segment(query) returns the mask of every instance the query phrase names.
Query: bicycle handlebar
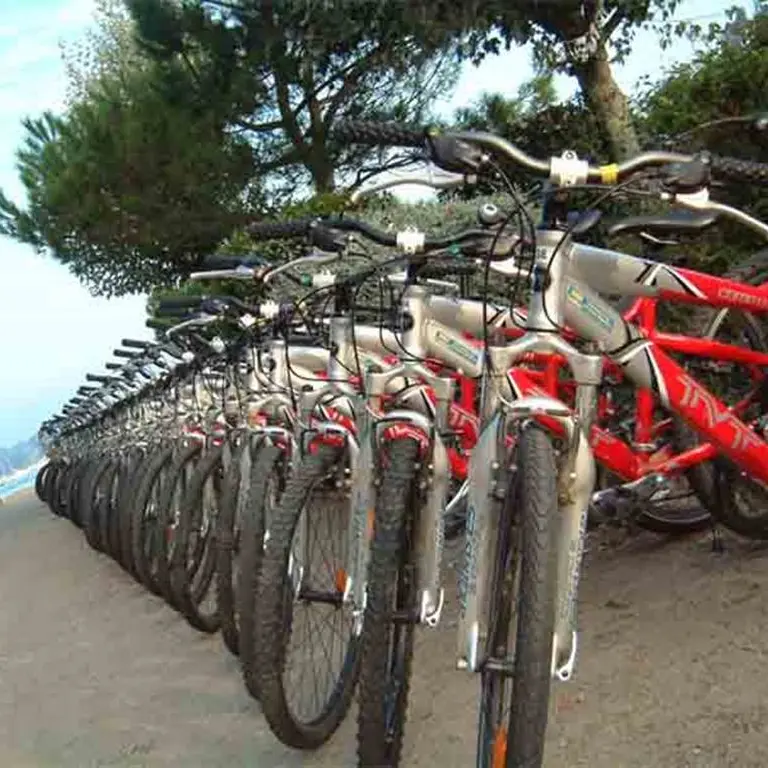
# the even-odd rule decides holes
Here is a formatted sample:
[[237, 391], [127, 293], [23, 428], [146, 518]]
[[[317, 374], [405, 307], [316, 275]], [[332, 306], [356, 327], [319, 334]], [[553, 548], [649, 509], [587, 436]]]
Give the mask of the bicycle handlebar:
[[[593, 182], [617, 184], [640, 170], [674, 163], [686, 163], [696, 159], [692, 155], [663, 151], [644, 152], [621, 163], [595, 166], [570, 155], [543, 160], [530, 156], [510, 141], [487, 132], [460, 131], [441, 134], [433, 129], [416, 129], [395, 124], [360, 121], [343, 121], [334, 132], [335, 138], [352, 143], [412, 147], [425, 149], [434, 163], [446, 171], [474, 172], [488, 162], [482, 150], [494, 152], [538, 175], [546, 176], [554, 183], [564, 186]], [[768, 165], [729, 157], [709, 156], [711, 172], [722, 179], [759, 184], [768, 184]]]
[[172, 327], [172, 323], [153, 317], [149, 317], [145, 322], [145, 326], [152, 329], [157, 330], [164, 331]]
[[207, 270], [229, 270], [237, 268], [238, 266], [257, 267], [269, 265], [267, 260], [254, 254], [239, 256], [218, 254], [214, 254], [206, 257], [202, 260], [202, 266]]
[[124, 347], [135, 348], [145, 350], [156, 345], [150, 341], [138, 340], [126, 338], [121, 340], [121, 345]]
[[744, 182], [756, 185], [764, 186], [768, 185], [768, 164], [728, 157], [708, 155], [709, 164], [713, 174], [723, 179], [727, 179], [736, 182]]
[[198, 309], [203, 300], [202, 296], [169, 295], [160, 297], [158, 303], [156, 313], [157, 315], [176, 316]]
[[413, 230], [405, 230], [401, 232], [388, 232], [377, 228], [361, 220], [349, 217], [335, 216], [322, 219], [289, 221], [273, 225], [272, 231], [276, 231], [279, 226], [283, 232], [283, 239], [290, 237], [302, 237], [309, 233], [314, 236], [319, 234], [320, 239], [327, 239], [339, 243], [333, 232], [354, 232], [363, 236], [369, 240], [385, 247], [399, 247], [406, 251], [420, 252], [418, 251], [444, 249], [450, 246], [480, 239], [489, 240], [497, 235], [494, 231], [483, 229], [469, 229], [457, 233], [432, 237]]

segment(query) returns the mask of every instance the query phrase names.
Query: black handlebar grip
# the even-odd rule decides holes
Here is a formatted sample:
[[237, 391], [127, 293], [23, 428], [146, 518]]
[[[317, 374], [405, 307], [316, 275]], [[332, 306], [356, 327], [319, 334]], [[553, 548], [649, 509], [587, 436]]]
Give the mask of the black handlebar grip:
[[149, 341], [136, 340], [132, 339], [122, 339], [121, 342], [122, 346], [132, 348], [145, 349], [149, 347], [154, 346], [153, 342]]
[[97, 391], [97, 388], [84, 385], [77, 388], [77, 393], [81, 395], [87, 395], [96, 391]]
[[768, 164], [735, 158], [710, 155], [709, 162], [713, 175], [734, 181], [763, 186], [768, 185]]
[[191, 296], [178, 295], [178, 296], [169, 295], [160, 297], [158, 301], [158, 311], [167, 312], [175, 310], [183, 310], [187, 311], [196, 309], [204, 299], [204, 296], [197, 295]]
[[267, 263], [266, 260], [253, 254], [240, 256], [215, 254], [205, 257], [202, 262], [202, 266], [206, 269], [217, 270], [224, 270], [235, 269], [240, 266], [253, 267], [263, 266]]
[[204, 297], [200, 295], [168, 295], [159, 297], [157, 306], [170, 309], [177, 308], [188, 309], [195, 308], [202, 301]]
[[195, 311], [190, 312], [190, 309], [180, 308], [168, 308], [158, 307], [156, 310], [156, 317], [161, 318], [171, 318], [176, 322], [171, 325], [188, 319], [194, 316]]
[[478, 266], [470, 263], [458, 263], [454, 265], [429, 265], [418, 270], [418, 276], [424, 278], [432, 278], [436, 279], [449, 276], [472, 275], [476, 274], [478, 270]]
[[173, 327], [173, 323], [158, 318], [150, 317], [145, 322], [146, 327], [157, 330], [165, 331], [172, 327]]
[[162, 344], [161, 349], [170, 355], [176, 358], [181, 359], [183, 355], [184, 350], [180, 347], [172, 342], [169, 341]]
[[124, 365], [118, 364], [120, 363], [106, 362], [105, 367], [109, 370], [122, 370], [123, 366]]
[[132, 352], [128, 350], [120, 349], [113, 350], [113, 354], [117, 357], [129, 358], [133, 358], [137, 357], [139, 353]]
[[250, 237], [256, 240], [268, 240], [289, 239], [305, 237], [308, 233], [314, 219], [304, 219], [281, 222], [264, 222], [254, 223], [247, 226], [246, 230]]
[[349, 120], [339, 122], [333, 132], [334, 138], [344, 142], [377, 146], [395, 146], [420, 148], [425, 146], [429, 135], [425, 128], [416, 128], [395, 123], [376, 122]]
[[105, 384], [110, 382], [112, 380], [111, 377], [103, 375], [93, 374], [88, 373], [86, 376], [86, 380]]

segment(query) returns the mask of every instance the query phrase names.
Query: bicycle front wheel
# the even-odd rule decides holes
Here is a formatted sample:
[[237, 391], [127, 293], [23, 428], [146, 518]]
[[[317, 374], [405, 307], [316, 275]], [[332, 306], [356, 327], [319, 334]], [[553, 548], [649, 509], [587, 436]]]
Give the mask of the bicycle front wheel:
[[538, 768], [542, 765], [550, 695], [557, 578], [556, 542], [558, 515], [555, 456], [550, 436], [537, 426], [531, 423], [523, 428], [513, 449], [509, 481], [501, 515], [494, 567], [495, 578], [491, 596], [490, 615], [493, 621], [489, 634], [485, 664], [482, 674], [477, 763], [480, 768]]
[[411, 439], [391, 442], [380, 453], [380, 480], [374, 517], [374, 529], [368, 573], [361, 656], [358, 723], [358, 768], [397, 767], [400, 763], [408, 703], [415, 631], [418, 609], [415, 534], [421, 499], [418, 490], [420, 475], [418, 444]]

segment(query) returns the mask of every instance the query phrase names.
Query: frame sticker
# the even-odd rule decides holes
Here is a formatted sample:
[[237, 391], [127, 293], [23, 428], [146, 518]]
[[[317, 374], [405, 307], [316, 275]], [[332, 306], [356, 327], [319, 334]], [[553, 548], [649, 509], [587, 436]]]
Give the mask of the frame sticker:
[[467, 344], [462, 343], [441, 331], [436, 329], [435, 334], [435, 340], [443, 344], [460, 357], [473, 365], [477, 365], [480, 359], [480, 353], [473, 347]]
[[569, 284], [566, 289], [566, 296], [567, 300], [576, 306], [607, 331], [611, 331], [615, 325], [615, 319], [609, 315], [598, 305], [586, 296], [573, 284]]

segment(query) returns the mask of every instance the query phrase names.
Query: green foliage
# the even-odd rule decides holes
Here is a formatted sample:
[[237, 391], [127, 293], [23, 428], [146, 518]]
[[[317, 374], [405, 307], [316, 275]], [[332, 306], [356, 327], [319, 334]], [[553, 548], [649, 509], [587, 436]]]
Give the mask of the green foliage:
[[622, 61], [629, 51], [636, 30], [642, 26], [657, 25], [667, 27], [680, 0], [557, 0], [550, 2], [527, 0], [391, 0], [373, 10], [368, 3], [361, 4], [372, 18], [369, 22], [369, 34], [375, 39], [398, 39], [412, 36], [428, 48], [452, 47], [461, 59], [479, 60], [511, 46], [528, 43], [533, 47], [535, 65], [540, 72], [564, 71], [578, 80], [584, 101], [595, 115], [601, 134], [615, 160], [633, 154], [637, 149], [637, 141], [631, 121], [626, 98], [612, 76], [611, 60]]
[[561, 103], [555, 100], [552, 88], [552, 76], [538, 76], [524, 85], [515, 97], [507, 98], [499, 94], [484, 94], [474, 106], [458, 110], [455, 118], [458, 125], [468, 129], [488, 130], [504, 137], [525, 148], [527, 152], [536, 157], [547, 157], [560, 154], [566, 149], [574, 150], [582, 157], [589, 158], [597, 162], [607, 160], [610, 156], [610, 150], [600, 132], [595, 115], [589, 110], [580, 96]]
[[94, 0], [94, 26], [86, 31], [81, 38], [71, 43], [62, 45], [62, 56], [67, 77], [67, 102], [69, 106], [87, 98], [92, 87], [99, 88], [99, 83], [105, 78], [118, 78], [129, 72], [146, 69], [150, 64], [135, 41], [136, 30], [122, 0]]
[[[657, 140], [675, 137], [702, 124], [726, 118], [755, 114], [768, 108], [768, 4], [763, 4], [763, 10], [750, 21], [739, 21], [735, 30], [731, 25], [713, 27], [709, 34], [709, 45], [697, 53], [692, 61], [675, 66], [662, 81], [651, 86], [639, 100], [639, 107], [644, 115], [643, 126], [644, 134]], [[732, 124], [725, 124], [695, 136], [686, 137], [688, 146], [700, 147], [704, 143], [713, 150], [730, 154], [740, 154], [753, 159], [764, 157], [767, 142], [750, 140]]]
[[204, 101], [216, 93], [225, 107], [230, 128], [253, 146], [256, 165], [253, 172], [264, 180], [276, 208], [305, 196], [309, 187], [320, 194], [333, 191], [339, 179], [356, 172], [366, 161], [381, 154], [369, 148], [341, 146], [330, 140], [331, 127], [337, 120], [364, 116], [370, 119], [424, 122], [431, 102], [450, 87], [457, 73], [456, 63], [442, 52], [427, 52], [412, 39], [380, 42], [371, 39], [364, 16], [340, 13], [335, 4], [317, 2], [272, 4], [237, 1], [224, 3], [195, 0], [180, 4], [167, 0], [128, 0], [128, 5], [139, 30], [144, 48], [153, 56], [166, 61], [182, 61], [190, 75], [189, 87]]
[[92, 86], [89, 98], [73, 105], [65, 118], [45, 117], [25, 123], [28, 138], [18, 156], [19, 173], [28, 195], [28, 209], [21, 211], [4, 197], [0, 202], [3, 231], [39, 248], [47, 247], [97, 294], [114, 295], [149, 290], [153, 285], [172, 282], [190, 271], [204, 254], [210, 253], [242, 218], [251, 164], [250, 147], [240, 139], [228, 135], [214, 116], [179, 97], [173, 105], [154, 87], [153, 72], [147, 71], [118, 79], [106, 77]]
[[[725, 121], [734, 117], [748, 117], [768, 110], [768, 4], [760, 2], [752, 19], [745, 19], [741, 14], [731, 14], [731, 23], [711, 26], [706, 34], [698, 38], [706, 44], [691, 61], [674, 67], [664, 80], [648, 87], [638, 102], [643, 136], [649, 146], [665, 145], [687, 152], [707, 149], [715, 153], [768, 162], [768, 138], [748, 121], [741, 124]], [[707, 269], [721, 270], [764, 243], [741, 227], [727, 225], [718, 229], [707, 248], [702, 249], [700, 257]], [[737, 206], [762, 219], [768, 219], [768, 201], [763, 193], [753, 188], [731, 185], [713, 191], [717, 199]]]

